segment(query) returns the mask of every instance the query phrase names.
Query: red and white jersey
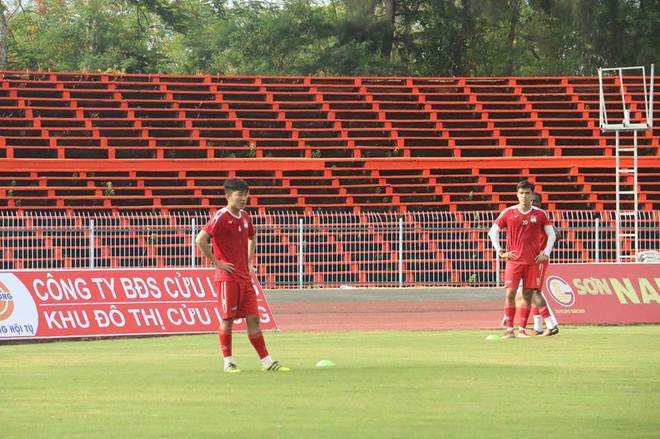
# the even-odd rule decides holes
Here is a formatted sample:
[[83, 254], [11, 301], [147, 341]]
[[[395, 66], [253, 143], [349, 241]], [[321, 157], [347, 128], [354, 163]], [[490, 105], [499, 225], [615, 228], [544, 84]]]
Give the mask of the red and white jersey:
[[224, 270], [216, 269], [214, 279], [216, 281], [250, 281], [248, 254], [248, 239], [255, 236], [254, 228], [248, 213], [242, 210], [238, 216], [233, 215], [226, 206], [218, 211], [202, 229], [212, 237], [213, 252], [218, 261], [233, 263], [236, 269], [232, 274]]
[[519, 263], [530, 264], [534, 263], [535, 258], [545, 247], [544, 243], [547, 243], [547, 236], [543, 227], [551, 223], [544, 211], [532, 206], [529, 211], [525, 213], [520, 210], [518, 205], [507, 208], [501, 212], [495, 222], [500, 229], [507, 231], [507, 251], [515, 251], [517, 256], [514, 261]]

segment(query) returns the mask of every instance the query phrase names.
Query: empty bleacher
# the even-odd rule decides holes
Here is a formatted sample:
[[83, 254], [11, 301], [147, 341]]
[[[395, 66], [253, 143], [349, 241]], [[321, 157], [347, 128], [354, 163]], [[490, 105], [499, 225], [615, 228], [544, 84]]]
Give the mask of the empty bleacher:
[[[609, 210], [614, 208], [614, 136], [598, 130], [598, 77], [479, 78], [368, 78], [191, 76], [37, 72], [0, 72], [0, 209], [88, 211], [153, 210], [165, 211], [209, 210], [225, 203], [220, 189], [224, 180], [237, 175], [251, 184], [250, 208], [261, 211], [287, 210], [301, 213], [321, 210], [347, 212], [378, 211], [390, 212], [499, 210], [515, 202], [513, 190], [518, 180], [530, 178], [544, 195], [548, 209]], [[640, 209], [660, 209], [659, 128], [638, 134]], [[638, 83], [632, 78], [629, 82], [633, 120], [639, 119], [644, 108]], [[610, 77], [606, 94], [614, 99], [618, 90]], [[622, 134], [621, 144], [631, 144], [633, 135]], [[625, 176], [622, 184], [632, 186], [632, 176]]]

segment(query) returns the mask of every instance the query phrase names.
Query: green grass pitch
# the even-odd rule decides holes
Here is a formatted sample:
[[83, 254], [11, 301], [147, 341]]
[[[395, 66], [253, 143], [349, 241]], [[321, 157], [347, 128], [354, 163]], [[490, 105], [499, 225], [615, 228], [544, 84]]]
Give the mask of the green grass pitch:
[[[235, 334], [234, 355], [243, 374], [223, 374], [216, 335], [207, 335], [10, 345], [0, 345], [0, 437], [5, 438], [183, 438], [187, 437], [282, 438], [461, 438], [474, 437], [607, 438], [658, 437], [660, 430], [660, 326], [564, 327], [558, 337], [486, 341], [484, 337], [497, 331], [286, 333], [266, 333], [272, 355], [295, 370], [289, 373], [263, 373], [244, 333]], [[315, 365], [321, 359], [331, 359], [337, 366], [318, 369]]]

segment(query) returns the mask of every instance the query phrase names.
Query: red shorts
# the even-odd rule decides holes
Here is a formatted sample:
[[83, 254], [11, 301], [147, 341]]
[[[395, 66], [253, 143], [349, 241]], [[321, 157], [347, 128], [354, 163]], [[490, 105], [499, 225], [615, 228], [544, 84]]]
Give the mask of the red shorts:
[[257, 296], [251, 281], [238, 282], [222, 281], [215, 282], [218, 297], [220, 312], [220, 317], [224, 320], [231, 318], [243, 318], [252, 315], [258, 315]]
[[539, 264], [523, 264], [512, 262], [507, 262], [505, 270], [505, 288], [517, 288], [522, 278], [522, 287], [525, 289], [540, 289], [544, 278], [547, 266], [547, 261]]

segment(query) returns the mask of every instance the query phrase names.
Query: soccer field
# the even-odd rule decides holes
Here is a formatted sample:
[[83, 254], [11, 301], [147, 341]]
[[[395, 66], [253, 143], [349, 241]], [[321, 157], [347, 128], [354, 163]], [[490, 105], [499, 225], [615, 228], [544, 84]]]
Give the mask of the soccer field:
[[[234, 355], [243, 374], [223, 374], [216, 335], [208, 335], [31, 344], [0, 346], [0, 436], [5, 439], [50, 437], [83, 438], [105, 437], [128, 438], [157, 437], [315, 438], [570, 437], [602, 438], [657, 437], [660, 430], [660, 326], [628, 326], [620, 327], [563, 327], [558, 337], [487, 341], [485, 337], [494, 331], [271, 333], [265, 334], [273, 356], [294, 369], [291, 373], [263, 373], [244, 334], [235, 334]], [[337, 366], [318, 369], [315, 365], [321, 359], [331, 359]]]

